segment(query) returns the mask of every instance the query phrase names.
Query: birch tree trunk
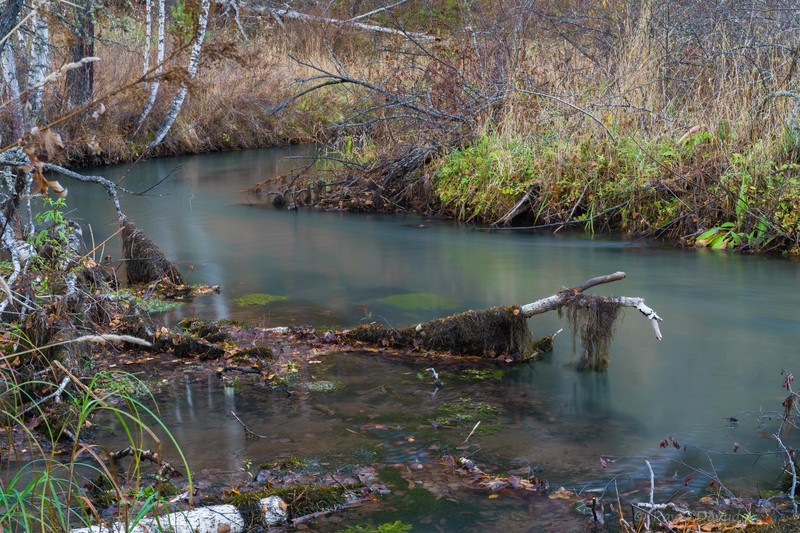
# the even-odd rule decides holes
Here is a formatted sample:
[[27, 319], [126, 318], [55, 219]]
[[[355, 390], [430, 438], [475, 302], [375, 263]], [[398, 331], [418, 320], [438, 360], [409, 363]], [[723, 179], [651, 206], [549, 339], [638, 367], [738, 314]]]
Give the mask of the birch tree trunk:
[[19, 83], [16, 65], [14, 49], [11, 43], [7, 42], [0, 52], [2, 63], [2, 75], [6, 90], [6, 99], [10, 102], [12, 126], [12, 133], [15, 139], [22, 137], [24, 120], [22, 113], [22, 107]]
[[[158, 0], [158, 36], [156, 65], [155, 78], [150, 86], [150, 91], [146, 102], [140, 117], [134, 134], [140, 129], [153, 107], [155, 103], [160, 84], [160, 78], [162, 71], [165, 54], [165, 0]], [[149, 61], [145, 63], [145, 75], [149, 69]], [[148, 9], [148, 15], [151, 10]]]
[[146, 0], [146, 16], [145, 39], [145, 46], [143, 54], [143, 76], [146, 75], [149, 69], [149, 64], [151, 47], [152, 31], [152, 0]]
[[41, 4], [32, 17], [31, 54], [27, 83], [29, 108], [26, 126], [28, 130], [35, 126], [41, 113], [44, 87], [42, 83], [47, 72], [49, 51], [49, 26], [44, 8]]
[[180, 111], [188, 91], [188, 84], [195, 76], [199, 65], [201, 52], [207, 26], [210, 4], [210, 0], [202, 0], [201, 8], [196, 39], [191, 51], [186, 74], [186, 80], [182, 83], [157, 131], [154, 139], [148, 146], [149, 149], [159, 145], [163, 140], [171, 128]]

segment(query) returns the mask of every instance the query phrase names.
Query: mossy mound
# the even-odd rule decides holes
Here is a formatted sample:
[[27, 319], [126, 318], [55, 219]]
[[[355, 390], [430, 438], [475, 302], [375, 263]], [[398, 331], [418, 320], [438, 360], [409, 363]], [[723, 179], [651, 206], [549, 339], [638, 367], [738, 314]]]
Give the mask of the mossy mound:
[[162, 342], [158, 343], [158, 348], [165, 351], [171, 350], [174, 355], [179, 358], [196, 358], [202, 360], [208, 360], [217, 359], [225, 355], [225, 350], [218, 345], [198, 338], [192, 335], [175, 335], [167, 338]]
[[255, 346], [253, 347], [245, 348], [241, 349], [237, 352], [236, 357], [247, 358], [256, 361], [266, 361], [274, 359], [274, 353], [268, 346]]
[[381, 299], [381, 303], [407, 310], [438, 310], [436, 309], [451, 310], [456, 309], [457, 305], [453, 299], [440, 295], [428, 293], [409, 293], [393, 295]]
[[275, 302], [279, 302], [288, 300], [287, 296], [255, 293], [253, 294], [249, 294], [235, 300], [235, 303], [240, 306], [259, 306], [268, 305]]
[[478, 311], [473, 310], [428, 322], [420, 325], [397, 329], [390, 329], [374, 324], [364, 325], [342, 333], [342, 337], [346, 340], [365, 342], [379, 346], [427, 351], [449, 352], [454, 355], [461, 355], [491, 358], [503, 357], [515, 361], [521, 361], [533, 358], [544, 353], [537, 350], [538, 344], [534, 342], [525, 317], [517, 305], [490, 308]]
[[163, 253], [148, 236], [126, 218], [122, 217], [120, 222], [122, 227], [123, 257], [127, 260], [126, 267], [127, 279], [130, 284], [149, 283], [164, 279], [175, 285], [182, 285], [184, 281], [180, 272], [173, 264], [168, 261]]
[[210, 343], [219, 343], [231, 340], [231, 335], [227, 332], [223, 330], [216, 323], [190, 317], [184, 319], [179, 322], [179, 327], [185, 331]]

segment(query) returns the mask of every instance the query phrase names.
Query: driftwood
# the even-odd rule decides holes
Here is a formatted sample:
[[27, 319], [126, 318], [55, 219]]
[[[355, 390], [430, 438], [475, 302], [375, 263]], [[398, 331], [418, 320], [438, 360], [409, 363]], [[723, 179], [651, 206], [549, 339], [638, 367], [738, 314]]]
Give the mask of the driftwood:
[[552, 336], [535, 341], [528, 326], [528, 318], [550, 311], [566, 311], [576, 337], [580, 335], [584, 351], [578, 369], [605, 370], [609, 365], [608, 349], [619, 309], [623, 307], [633, 307], [650, 319], [656, 338], [662, 338], [658, 323], [661, 319], [656, 312], [645, 304], [641, 297], [606, 297], [583, 294], [586, 290], [595, 286], [623, 279], [626, 273], [618, 272], [613, 274], [592, 278], [574, 287], [528, 304], [496, 307], [478, 311], [473, 310], [413, 326], [398, 329], [385, 327], [374, 323], [341, 332], [343, 340], [363, 342], [391, 348], [408, 349], [420, 352], [448, 352], [453, 355], [471, 356], [515, 362], [533, 359], [552, 349]]
[[169, 463], [163, 460], [158, 452], [136, 448], [129, 446], [126, 448], [109, 454], [109, 458], [115, 463], [124, 458], [129, 457], [134, 457], [140, 460], [146, 460], [158, 464], [159, 468], [157, 478], [165, 478], [169, 476], [174, 476], [181, 477], [183, 474], [177, 470]]

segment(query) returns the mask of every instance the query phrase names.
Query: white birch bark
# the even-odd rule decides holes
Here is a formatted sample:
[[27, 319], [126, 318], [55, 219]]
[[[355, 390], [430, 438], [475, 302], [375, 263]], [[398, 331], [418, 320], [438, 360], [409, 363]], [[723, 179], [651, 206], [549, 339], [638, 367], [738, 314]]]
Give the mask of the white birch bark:
[[280, 22], [281, 17], [289, 19], [327, 24], [342, 25], [348, 25], [355, 28], [375, 32], [393, 34], [420, 40], [434, 40], [435, 36], [423, 33], [415, 32], [407, 32], [402, 30], [380, 26], [373, 24], [369, 24], [353, 21], [362, 18], [357, 16], [356, 19], [346, 20], [310, 15], [289, 9], [267, 7], [265, 8], [256, 8], [257, 11], [267, 11]]
[[[625, 277], [625, 272], [617, 272], [613, 274], [592, 278], [571, 289], [565, 289], [558, 293], [528, 304], [523, 305], [519, 308], [523, 314], [527, 318], [550, 311], [556, 310], [563, 306], [568, 304], [572, 297], [594, 286], [620, 280]], [[646, 305], [642, 297], [607, 297], [606, 300], [610, 303], [615, 303], [622, 306], [635, 308], [650, 320], [656, 339], [663, 340], [658, 323], [663, 320], [654, 310]]]
[[27, 84], [29, 109], [26, 129], [30, 129], [36, 125], [42, 108], [42, 99], [44, 88], [43, 82], [48, 69], [49, 49], [49, 25], [45, 14], [46, 4], [41, 3], [32, 17], [31, 54]]
[[[166, 17], [165, 10], [165, 0], [158, 0], [158, 24], [156, 69], [154, 70], [155, 78], [151, 84], [149, 95], [141, 114], [134, 134], [139, 130], [152, 109], [155, 103], [160, 84], [160, 78], [162, 71], [165, 54], [165, 21]], [[149, 70], [146, 66], [145, 73]]]
[[2, 76], [6, 87], [11, 109], [13, 124], [13, 134], [16, 139], [22, 136], [24, 120], [22, 113], [22, 107], [19, 83], [16, 65], [14, 50], [11, 42], [9, 40], [3, 48], [1, 62], [2, 60]]
[[[156, 518], [143, 520], [130, 528], [124, 523], [119, 522], [108, 525], [100, 525], [77, 529], [71, 529], [72, 533], [150, 533], [156, 531], [174, 533], [218, 533], [224, 531], [230, 533], [241, 533], [247, 531], [249, 526], [239, 511], [235, 506], [227, 504], [198, 508], [190, 511], [173, 513]], [[272, 496], [259, 501], [260, 525], [271, 526], [286, 522], [287, 518], [286, 503], [277, 496]]]
[[157, 131], [154, 139], [148, 146], [149, 149], [159, 145], [163, 140], [171, 128], [180, 111], [188, 91], [188, 82], [194, 78], [199, 67], [201, 52], [207, 26], [210, 4], [210, 0], [202, 0], [200, 17], [198, 23], [198, 29], [196, 39], [191, 51], [188, 65], [186, 73], [186, 80], [182, 83]]
[[145, 10], [146, 8], [145, 27], [145, 46], [143, 54], [143, 76], [145, 76], [149, 69], [150, 54], [151, 50], [152, 30], [152, 0], [146, 0]]

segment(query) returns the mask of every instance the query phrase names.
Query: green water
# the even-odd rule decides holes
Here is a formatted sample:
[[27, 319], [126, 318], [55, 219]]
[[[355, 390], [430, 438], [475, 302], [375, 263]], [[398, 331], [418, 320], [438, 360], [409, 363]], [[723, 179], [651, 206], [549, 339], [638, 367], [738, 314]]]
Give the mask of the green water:
[[[287, 452], [298, 447], [352, 448], [349, 431], [363, 422], [346, 414], [360, 398], [354, 391], [384, 386], [387, 397], [369, 397], [369, 404], [385, 421], [394, 416], [404, 428], [427, 422], [407, 419], [409, 410], [425, 411], [465, 393], [503, 407], [503, 430], [479, 437], [481, 449], [476, 458], [497, 464], [532, 464], [560, 483], [599, 489], [615, 476], [632, 476], [631, 487], [647, 477], [644, 459], [649, 458], [666, 490], [681, 491], [689, 467], [716, 472], [730, 488], [746, 493], [773, 486], [781, 459], [768, 455], [759, 459], [741, 452], [773, 452], [775, 423], [764, 419], [758, 411], [780, 413], [783, 397], [781, 370], [800, 371], [799, 267], [795, 262], [693, 250], [677, 250], [600, 238], [487, 231], [454, 223], [408, 215], [375, 215], [277, 210], [239, 190], [301, 163], [285, 157], [306, 153], [302, 147], [170, 159], [138, 163], [122, 182], [133, 191], [143, 190], [175, 171], [163, 184], [143, 197], [125, 197], [122, 204], [128, 216], [189, 274], [188, 282], [222, 285], [222, 294], [204, 298], [165, 317], [171, 323], [186, 315], [240, 319], [263, 325], [305, 324], [346, 327], [373, 320], [391, 326], [420, 322], [450, 311], [532, 301], [596, 275], [625, 271], [628, 279], [593, 291], [644, 298], [663, 318], [664, 341], [656, 341], [646, 319], [629, 309], [612, 342], [610, 371], [601, 375], [574, 372], [572, 338], [567, 331], [557, 338], [554, 353], [541, 362], [515, 368], [498, 383], [446, 385], [439, 393], [413, 377], [419, 369], [355, 357], [322, 362], [319, 373], [349, 384], [325, 396], [336, 417], [310, 407], [274, 407], [269, 399], [230, 398], [209, 384], [208, 405], [250, 401], [267, 410], [261, 419], [287, 432], [272, 449], [246, 451], [250, 455]], [[216, 416], [192, 415], [184, 400], [176, 399], [172, 409], [190, 457], [204, 465], [202, 443], [194, 424], [215, 424], [235, 458], [244, 455], [242, 429], [221, 410]], [[116, 229], [114, 213], [101, 190], [70, 185], [71, 217], [91, 223], [96, 243]], [[554, 312], [533, 319], [534, 334], [549, 334], [565, 326]], [[264, 305], [237, 305], [236, 300], [253, 293], [287, 297]], [[422, 303], [447, 302], [448, 309], [391, 304], [415, 300], [396, 296], [414, 293], [434, 296], [417, 297]], [[688, 447], [684, 454], [658, 446], [669, 434]], [[128, 168], [96, 169], [113, 180], [127, 173]], [[709, 481], [698, 474], [686, 489], [702, 490]], [[111, 242], [107, 251], [118, 257], [119, 245]], [[734, 441], [741, 447], [732, 455]]]

